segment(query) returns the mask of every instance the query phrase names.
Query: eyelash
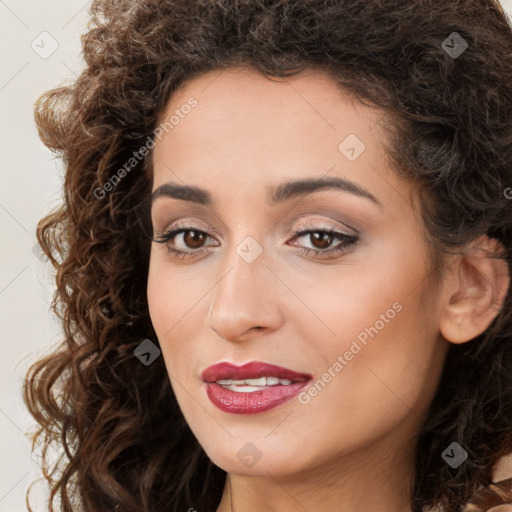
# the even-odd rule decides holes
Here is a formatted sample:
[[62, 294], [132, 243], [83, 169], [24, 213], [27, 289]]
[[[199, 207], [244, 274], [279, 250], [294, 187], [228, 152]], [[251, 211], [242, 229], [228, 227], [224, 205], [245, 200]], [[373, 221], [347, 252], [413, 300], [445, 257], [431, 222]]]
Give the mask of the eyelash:
[[[350, 251], [359, 242], [359, 237], [355, 235], [351, 235], [329, 228], [322, 228], [310, 226], [304, 226], [305, 229], [295, 230], [293, 239], [298, 238], [315, 233], [326, 233], [335, 238], [341, 239], [344, 243], [340, 246], [333, 249], [329, 249], [323, 250], [306, 248], [298, 246], [299, 252], [308, 256], [313, 256], [322, 258], [326, 255], [333, 257]], [[169, 252], [179, 259], [196, 256], [207, 249], [199, 249], [191, 252], [174, 249], [168, 243], [176, 236], [187, 231], [191, 231], [209, 236], [210, 234], [193, 226], [185, 224], [178, 224], [170, 230], [166, 230], [156, 235], [152, 240], [154, 243], [165, 244]], [[211, 234], [216, 235], [213, 229]]]

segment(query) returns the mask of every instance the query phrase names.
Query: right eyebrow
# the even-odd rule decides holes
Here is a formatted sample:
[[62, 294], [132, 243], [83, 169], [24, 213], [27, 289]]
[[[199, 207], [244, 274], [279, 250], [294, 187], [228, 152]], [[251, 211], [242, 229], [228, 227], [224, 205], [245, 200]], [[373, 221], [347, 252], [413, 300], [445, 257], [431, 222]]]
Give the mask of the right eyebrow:
[[182, 185], [173, 182], [169, 182], [160, 186], [152, 193], [151, 202], [153, 204], [155, 200], [161, 197], [168, 197], [197, 203], [202, 205], [209, 206], [213, 205], [213, 200], [211, 194], [207, 191], [196, 186]]

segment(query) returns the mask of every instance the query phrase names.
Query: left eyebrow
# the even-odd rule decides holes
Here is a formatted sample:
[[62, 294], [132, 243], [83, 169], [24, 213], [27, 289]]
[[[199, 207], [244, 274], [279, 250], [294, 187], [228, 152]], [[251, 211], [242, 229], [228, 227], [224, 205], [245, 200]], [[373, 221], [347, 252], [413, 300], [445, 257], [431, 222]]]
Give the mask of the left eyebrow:
[[370, 200], [381, 207], [383, 206], [380, 201], [364, 187], [358, 184], [341, 177], [334, 177], [330, 178], [313, 178], [287, 182], [279, 185], [277, 188], [271, 187], [267, 188], [270, 198], [270, 206], [290, 199], [296, 196], [310, 194], [317, 191], [327, 189], [339, 189]]
[[[377, 198], [361, 185], [340, 177], [326, 178], [309, 178], [282, 183], [276, 187], [271, 186], [267, 187], [268, 201], [271, 206], [278, 204], [291, 199], [297, 196], [310, 194], [320, 190], [333, 189], [343, 190], [350, 193], [370, 200], [382, 208], [381, 202]], [[153, 203], [158, 197], [168, 197], [197, 203], [206, 206], [211, 206], [214, 202], [210, 193], [206, 190], [195, 186], [183, 185], [173, 182], [169, 182], [160, 186], [152, 193], [151, 202]]]

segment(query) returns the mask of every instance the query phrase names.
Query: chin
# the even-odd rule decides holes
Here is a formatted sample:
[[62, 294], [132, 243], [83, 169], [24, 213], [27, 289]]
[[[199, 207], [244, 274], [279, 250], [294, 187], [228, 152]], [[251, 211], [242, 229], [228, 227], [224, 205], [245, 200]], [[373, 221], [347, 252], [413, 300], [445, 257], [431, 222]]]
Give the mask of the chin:
[[[205, 450], [211, 461], [226, 472], [239, 475], [268, 477], [269, 473], [275, 477], [281, 477], [308, 469], [307, 455], [293, 443], [288, 445], [283, 438], [268, 439], [264, 437], [250, 436], [232, 439], [225, 445], [218, 445]], [[301, 456], [299, 461], [298, 454]]]

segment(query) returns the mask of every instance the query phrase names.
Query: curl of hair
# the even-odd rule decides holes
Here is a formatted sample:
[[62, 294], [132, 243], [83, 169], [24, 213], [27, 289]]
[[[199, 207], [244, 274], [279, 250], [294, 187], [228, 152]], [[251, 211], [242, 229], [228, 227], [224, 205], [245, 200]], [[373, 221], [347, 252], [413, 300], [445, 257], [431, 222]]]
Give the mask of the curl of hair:
[[[56, 290], [51, 307], [62, 323], [64, 336], [58, 350], [33, 364], [24, 383], [24, 400], [40, 427], [33, 440], [43, 436], [45, 448], [56, 443], [65, 449], [59, 462], [43, 466], [51, 490], [50, 509], [58, 496], [60, 510], [174, 512], [192, 507], [202, 511], [216, 510], [227, 474], [208, 459], [184, 420], [170, 386], [162, 356], [147, 369], [132, 353], [144, 338], [159, 344], [149, 318], [146, 291], [151, 228], [147, 202], [151, 189], [151, 158], [138, 158], [139, 150], [152, 136], [171, 94], [186, 81], [205, 72], [249, 65], [269, 76], [286, 77], [311, 68], [327, 73], [359, 101], [384, 113], [389, 124], [389, 157], [398, 175], [418, 183], [425, 230], [438, 272], [442, 271], [442, 255], [486, 234], [499, 240], [504, 250], [489, 257], [505, 258], [510, 269], [512, 250], [512, 203], [503, 192], [512, 185], [512, 29], [500, 5], [494, 0], [96, 0], [92, 3], [90, 27], [81, 40], [86, 67], [74, 83], [45, 92], [35, 104], [35, 118], [41, 140], [62, 158], [66, 169], [63, 204], [38, 222], [38, 242], [56, 270]], [[499, 459], [512, 451], [512, 298], [509, 290], [502, 310], [488, 329], [469, 343], [450, 346], [440, 384], [418, 438], [411, 507], [416, 512], [435, 506], [453, 512], [492, 482], [491, 473]], [[455, 470], [446, 464], [440, 454], [455, 440], [468, 451], [468, 459]], [[469, 44], [464, 54], [452, 59], [440, 44], [455, 31]]]

